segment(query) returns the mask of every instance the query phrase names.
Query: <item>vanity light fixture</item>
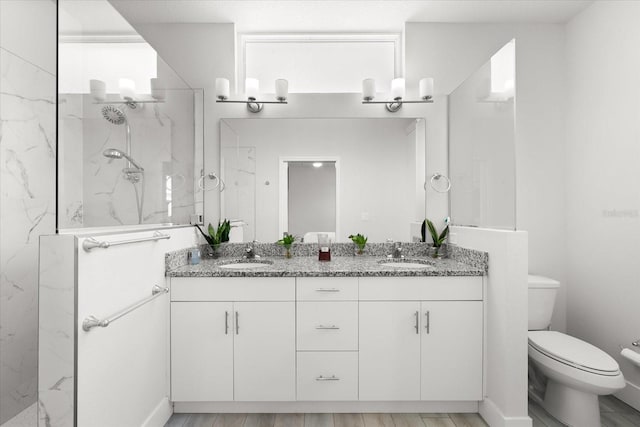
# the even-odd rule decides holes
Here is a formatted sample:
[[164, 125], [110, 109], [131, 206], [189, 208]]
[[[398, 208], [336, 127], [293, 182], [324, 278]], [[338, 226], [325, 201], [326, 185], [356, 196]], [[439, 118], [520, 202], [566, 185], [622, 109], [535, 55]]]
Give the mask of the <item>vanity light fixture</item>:
[[229, 80], [225, 78], [216, 78], [216, 102], [237, 103], [245, 103], [249, 112], [256, 113], [261, 112], [265, 104], [287, 104], [288, 88], [288, 81], [285, 79], [278, 79], [275, 81], [276, 91], [276, 101], [258, 101], [259, 87], [259, 81], [254, 78], [247, 78], [245, 82], [245, 91], [247, 100], [229, 100], [230, 88]]
[[424, 78], [419, 81], [419, 93], [421, 100], [410, 101], [404, 100], [406, 93], [405, 82], [405, 78], [396, 78], [391, 81], [391, 95], [392, 101], [374, 101], [376, 90], [375, 80], [371, 78], [363, 80], [362, 88], [363, 104], [385, 104], [387, 111], [392, 112], [396, 112], [401, 108], [404, 103], [433, 103], [433, 78]]
[[[155, 78], [150, 78], [151, 94], [152, 99], [139, 99], [135, 90], [135, 83], [132, 79], [121, 78], [119, 81], [119, 89], [120, 97], [125, 105], [132, 109], [138, 108], [138, 104], [153, 103], [161, 103], [165, 101], [166, 95], [166, 90], [161, 85], [159, 79]], [[103, 80], [90, 79], [90, 92], [95, 104], [117, 104], [117, 102], [106, 100], [106, 84]]]

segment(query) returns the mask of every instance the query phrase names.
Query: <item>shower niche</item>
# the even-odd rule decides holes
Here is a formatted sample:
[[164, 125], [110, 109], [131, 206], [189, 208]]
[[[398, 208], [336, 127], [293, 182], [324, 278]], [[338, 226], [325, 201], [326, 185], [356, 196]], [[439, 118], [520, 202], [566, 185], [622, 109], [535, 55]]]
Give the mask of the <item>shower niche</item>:
[[[197, 185], [197, 177], [202, 169], [203, 131], [203, 91], [191, 88], [135, 31], [106, 0], [91, 1], [90, 8], [77, 1], [59, 1], [61, 13], [59, 17], [58, 171], [57, 230], [72, 230], [93, 227], [114, 227], [149, 225], [180, 225], [189, 223], [193, 215], [202, 213], [202, 196]], [[117, 24], [119, 35], [94, 34], [91, 29], [96, 27], [95, 16], [110, 16], [110, 22]], [[106, 83], [106, 93], [100, 98], [91, 93], [89, 80], [100, 80]], [[132, 81], [135, 87], [135, 94], [120, 94], [120, 78]], [[123, 39], [122, 32], [127, 32], [132, 35]]]

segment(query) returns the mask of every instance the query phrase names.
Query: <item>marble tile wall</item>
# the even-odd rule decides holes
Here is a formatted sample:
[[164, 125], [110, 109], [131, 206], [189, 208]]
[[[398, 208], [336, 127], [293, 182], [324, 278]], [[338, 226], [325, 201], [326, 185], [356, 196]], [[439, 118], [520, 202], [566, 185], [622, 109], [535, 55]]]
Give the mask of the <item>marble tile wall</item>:
[[0, 379], [0, 424], [36, 402], [37, 388], [37, 341], [38, 275], [38, 239], [40, 235], [55, 233], [55, 95], [56, 87], [55, 76], [0, 46]]
[[[144, 179], [135, 185], [123, 178], [122, 169], [127, 166], [124, 160], [110, 161], [102, 155], [106, 148], [115, 148], [122, 151], [126, 150], [126, 126], [109, 123], [102, 116], [101, 109], [105, 106], [94, 104], [88, 95], [60, 95], [59, 147], [60, 159], [60, 228], [69, 228], [131, 225], [138, 224], [137, 200], [143, 199], [142, 223], [188, 223], [194, 208], [194, 93], [189, 90], [174, 90], [169, 92], [165, 103], [153, 104], [142, 104], [134, 110], [125, 107], [115, 95], [108, 96], [125, 114], [131, 130], [131, 155], [144, 169]], [[172, 186], [169, 190], [166, 177], [171, 177]], [[172, 204], [169, 209], [169, 196]]]

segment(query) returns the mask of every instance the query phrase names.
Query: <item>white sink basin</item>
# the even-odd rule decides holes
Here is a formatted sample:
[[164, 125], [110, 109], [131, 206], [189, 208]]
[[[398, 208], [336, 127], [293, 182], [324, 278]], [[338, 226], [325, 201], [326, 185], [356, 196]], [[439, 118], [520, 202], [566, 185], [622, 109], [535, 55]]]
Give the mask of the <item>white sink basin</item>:
[[219, 268], [228, 269], [252, 269], [266, 267], [270, 266], [273, 263], [267, 262], [231, 262], [231, 263], [220, 265]]
[[426, 264], [410, 262], [390, 262], [388, 263], [384, 263], [385, 266], [403, 268], [427, 268], [431, 267], [430, 265]]
[[425, 268], [429, 268], [434, 267], [426, 261], [418, 260], [383, 260], [378, 262], [385, 266], [391, 267], [411, 269]]

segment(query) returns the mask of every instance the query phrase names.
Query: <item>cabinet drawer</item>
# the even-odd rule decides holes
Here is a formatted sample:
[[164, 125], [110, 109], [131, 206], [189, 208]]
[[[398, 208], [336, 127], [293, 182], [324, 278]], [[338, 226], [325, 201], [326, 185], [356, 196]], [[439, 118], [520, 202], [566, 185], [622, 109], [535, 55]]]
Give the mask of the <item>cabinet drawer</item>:
[[358, 299], [358, 277], [303, 277], [296, 279], [297, 287], [297, 299], [300, 301], [345, 301]]
[[360, 278], [359, 285], [360, 301], [408, 301], [413, 300], [417, 301], [432, 300], [483, 300], [482, 276], [459, 276], [437, 277], [368, 277]]
[[358, 350], [358, 302], [297, 302], [297, 350]]
[[171, 278], [171, 301], [295, 301], [295, 278], [279, 278], [237, 277], [230, 278], [224, 277], [191, 277], [187, 278]]
[[358, 352], [297, 352], [297, 401], [358, 401]]

